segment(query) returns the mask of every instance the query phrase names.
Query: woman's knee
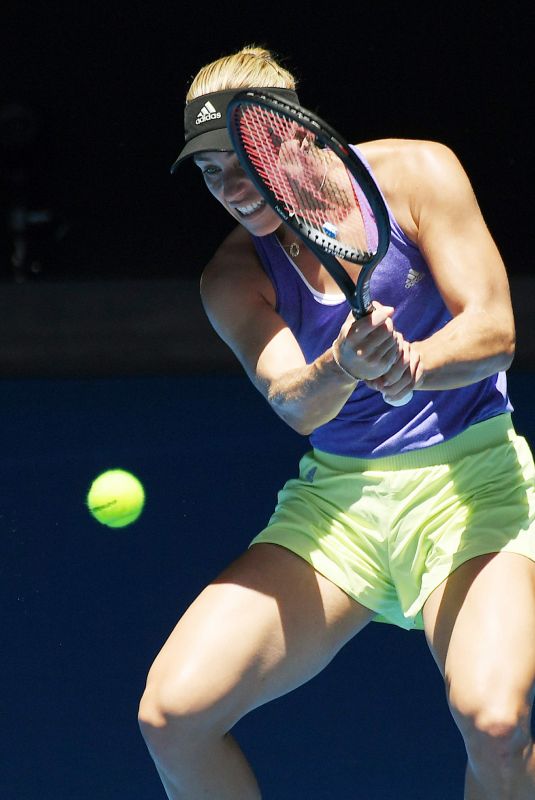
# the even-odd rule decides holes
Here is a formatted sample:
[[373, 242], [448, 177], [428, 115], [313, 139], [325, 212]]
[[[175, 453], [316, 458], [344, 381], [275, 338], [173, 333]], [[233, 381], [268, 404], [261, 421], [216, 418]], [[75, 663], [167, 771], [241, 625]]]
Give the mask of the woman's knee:
[[191, 743], [209, 735], [224, 735], [240, 716], [237, 708], [238, 702], [230, 688], [220, 685], [215, 670], [213, 674], [204, 676], [186, 666], [181, 669], [177, 669], [172, 676], [149, 677], [147, 684], [139, 705], [138, 720], [142, 735], [151, 749], [164, 747], [167, 741]]
[[452, 687], [449, 694], [450, 708], [464, 740], [471, 763], [492, 765], [496, 768], [505, 767], [526, 752], [531, 743], [531, 701], [521, 692], [502, 693], [499, 686], [489, 687], [488, 692], [466, 692], [460, 693]]

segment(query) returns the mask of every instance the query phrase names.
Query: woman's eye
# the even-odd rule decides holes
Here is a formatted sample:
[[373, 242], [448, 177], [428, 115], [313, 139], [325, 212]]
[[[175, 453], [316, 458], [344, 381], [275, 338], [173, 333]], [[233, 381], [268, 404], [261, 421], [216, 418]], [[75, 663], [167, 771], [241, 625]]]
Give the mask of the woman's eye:
[[208, 176], [213, 176], [219, 173], [220, 171], [221, 170], [217, 167], [213, 166], [208, 166], [204, 168], [203, 167], [202, 173], [203, 175]]

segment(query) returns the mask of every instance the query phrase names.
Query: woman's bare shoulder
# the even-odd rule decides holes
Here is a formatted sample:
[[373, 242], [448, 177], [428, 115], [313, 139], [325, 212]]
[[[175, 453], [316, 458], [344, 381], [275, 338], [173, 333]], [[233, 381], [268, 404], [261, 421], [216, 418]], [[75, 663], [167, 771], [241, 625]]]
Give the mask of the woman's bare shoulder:
[[429, 140], [395, 139], [384, 139], [364, 143], [358, 146], [368, 163], [398, 223], [412, 241], [418, 241], [418, 227], [416, 210], [429, 193], [447, 177], [463, 172], [460, 162], [449, 146], [442, 143]]
[[378, 179], [382, 176], [385, 181], [401, 172], [405, 179], [413, 175], [421, 174], [422, 170], [432, 169], [443, 164], [450, 168], [454, 163], [458, 163], [458, 159], [447, 144], [431, 140], [389, 138], [365, 142], [357, 145], [374, 171], [378, 172]]
[[221, 304], [228, 305], [234, 297], [234, 303], [242, 302], [249, 297], [262, 296], [269, 302], [274, 304], [274, 289], [263, 268], [250, 234], [239, 225], [222, 242], [202, 272], [200, 288], [203, 303], [211, 308], [216, 307]]

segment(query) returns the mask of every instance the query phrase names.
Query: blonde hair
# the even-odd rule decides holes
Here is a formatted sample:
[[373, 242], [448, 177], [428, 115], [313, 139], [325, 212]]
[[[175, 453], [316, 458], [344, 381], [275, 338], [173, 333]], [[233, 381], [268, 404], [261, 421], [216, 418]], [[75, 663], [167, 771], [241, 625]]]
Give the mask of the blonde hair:
[[220, 58], [202, 67], [194, 78], [186, 95], [186, 104], [205, 94], [219, 91], [255, 87], [278, 87], [295, 90], [297, 83], [296, 78], [287, 70], [280, 65], [270, 50], [254, 45], [244, 47], [234, 54]]

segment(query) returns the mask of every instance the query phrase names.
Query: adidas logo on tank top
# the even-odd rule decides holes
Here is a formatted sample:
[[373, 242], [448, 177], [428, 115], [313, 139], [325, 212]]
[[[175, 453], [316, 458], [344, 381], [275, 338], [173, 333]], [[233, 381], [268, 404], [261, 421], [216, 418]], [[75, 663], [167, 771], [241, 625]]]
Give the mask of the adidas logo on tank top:
[[425, 272], [420, 272], [412, 268], [410, 268], [406, 278], [405, 284], [405, 288], [408, 289], [412, 288], [414, 286], [425, 277]]

